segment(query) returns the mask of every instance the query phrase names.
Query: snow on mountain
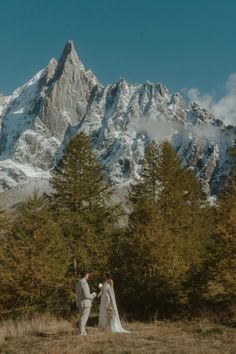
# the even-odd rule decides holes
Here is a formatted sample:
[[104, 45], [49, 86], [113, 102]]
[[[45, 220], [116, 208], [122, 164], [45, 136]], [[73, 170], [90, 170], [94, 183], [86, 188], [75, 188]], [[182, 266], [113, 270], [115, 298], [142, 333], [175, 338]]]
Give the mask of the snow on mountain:
[[30, 180], [49, 179], [50, 171], [63, 152], [63, 148], [74, 135], [81, 130], [90, 135], [94, 148], [105, 167], [112, 181], [119, 186], [126, 185], [135, 177], [139, 177], [140, 167], [139, 161], [143, 157], [146, 144], [152, 139], [160, 141], [166, 139], [170, 140], [182, 159], [184, 165], [194, 170], [201, 182], [204, 190], [209, 195], [216, 194], [224, 182], [231, 169], [231, 162], [227, 150], [232, 146], [234, 138], [234, 128], [225, 126], [218, 118], [194, 102], [188, 107], [180, 94], [172, 94], [160, 83], [155, 84], [148, 81], [142, 84], [130, 84], [123, 79], [105, 87], [101, 85], [90, 69], [86, 71], [78, 56], [71, 40], [66, 45], [59, 61], [52, 59], [46, 68], [35, 75], [31, 80], [7, 97], [0, 95], [0, 172], [0, 191], [11, 190]]

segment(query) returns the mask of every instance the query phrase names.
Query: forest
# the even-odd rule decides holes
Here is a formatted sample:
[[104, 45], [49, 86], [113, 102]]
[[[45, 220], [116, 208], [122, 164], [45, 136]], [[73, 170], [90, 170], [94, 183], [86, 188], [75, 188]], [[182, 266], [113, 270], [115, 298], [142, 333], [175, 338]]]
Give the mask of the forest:
[[[214, 204], [210, 204], [193, 172], [182, 166], [180, 159], [168, 141], [160, 143], [153, 141], [147, 146], [144, 158], [141, 162], [141, 177], [133, 182], [125, 199], [120, 204], [114, 203], [116, 189], [109, 181], [104, 170], [92, 149], [90, 139], [83, 133], [79, 133], [67, 146], [63, 157], [53, 171], [50, 182], [53, 193], [46, 195], [39, 195], [36, 190], [31, 198], [23, 202], [13, 210], [0, 210], [0, 318], [4, 320], [11, 319], [30, 318], [35, 315], [48, 313], [66, 319], [70, 318], [77, 313], [75, 302], [75, 284], [82, 269], [90, 270], [90, 286], [95, 292], [105, 270], [109, 270], [113, 275], [117, 298], [121, 313], [126, 319], [139, 321], [187, 318], [192, 320], [203, 313], [214, 313], [224, 323], [235, 324], [236, 312], [236, 170], [233, 164], [232, 173]], [[233, 148], [232, 155], [233, 163], [235, 157]]]

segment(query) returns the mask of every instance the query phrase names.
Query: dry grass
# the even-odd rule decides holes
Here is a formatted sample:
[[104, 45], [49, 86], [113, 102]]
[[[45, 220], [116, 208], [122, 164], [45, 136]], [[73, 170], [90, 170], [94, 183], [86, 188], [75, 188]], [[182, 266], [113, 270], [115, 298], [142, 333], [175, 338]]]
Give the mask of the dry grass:
[[34, 354], [38, 353], [43, 354], [109, 354], [117, 353], [122, 354], [150, 354], [155, 353], [170, 354], [174, 353], [183, 354], [236, 354], [236, 330], [213, 324], [206, 320], [202, 320], [191, 322], [157, 322], [148, 324], [140, 323], [132, 323], [126, 324], [126, 328], [130, 330], [131, 334], [108, 334], [100, 333], [96, 327], [88, 327], [88, 335], [85, 337], [81, 337], [75, 324], [62, 320], [58, 320], [49, 316], [42, 316], [29, 321], [5, 321], [0, 324], [0, 353], [3, 354]]

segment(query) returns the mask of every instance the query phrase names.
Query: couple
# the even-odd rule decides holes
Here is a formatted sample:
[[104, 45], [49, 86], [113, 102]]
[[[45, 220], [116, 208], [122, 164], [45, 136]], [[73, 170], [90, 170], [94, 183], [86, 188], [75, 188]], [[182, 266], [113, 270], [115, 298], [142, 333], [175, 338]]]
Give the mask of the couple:
[[[116, 302], [114, 290], [112, 277], [110, 273], [106, 272], [104, 275], [104, 280], [103, 284], [99, 284], [100, 292], [97, 297], [101, 297], [100, 303], [99, 314], [99, 329], [105, 331], [116, 333], [130, 333], [124, 329], [121, 324], [117, 307]], [[87, 281], [89, 277], [89, 272], [81, 272], [81, 278], [76, 285], [76, 303], [79, 308], [80, 316], [80, 331], [81, 335], [86, 335], [85, 327], [89, 317], [92, 304], [92, 300], [98, 295], [94, 292], [90, 294], [90, 289]]]

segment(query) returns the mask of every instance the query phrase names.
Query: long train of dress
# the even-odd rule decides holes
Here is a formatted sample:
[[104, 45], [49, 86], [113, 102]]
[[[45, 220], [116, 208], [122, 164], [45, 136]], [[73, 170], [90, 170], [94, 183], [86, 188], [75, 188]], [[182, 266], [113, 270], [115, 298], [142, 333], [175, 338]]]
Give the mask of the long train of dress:
[[[99, 312], [99, 329], [115, 333], [129, 333], [129, 331], [125, 330], [122, 326], [120, 319], [118, 310], [116, 302], [115, 294], [113, 286], [109, 284], [105, 281], [103, 284], [101, 292], [101, 298]], [[108, 309], [113, 309], [111, 310]]]

